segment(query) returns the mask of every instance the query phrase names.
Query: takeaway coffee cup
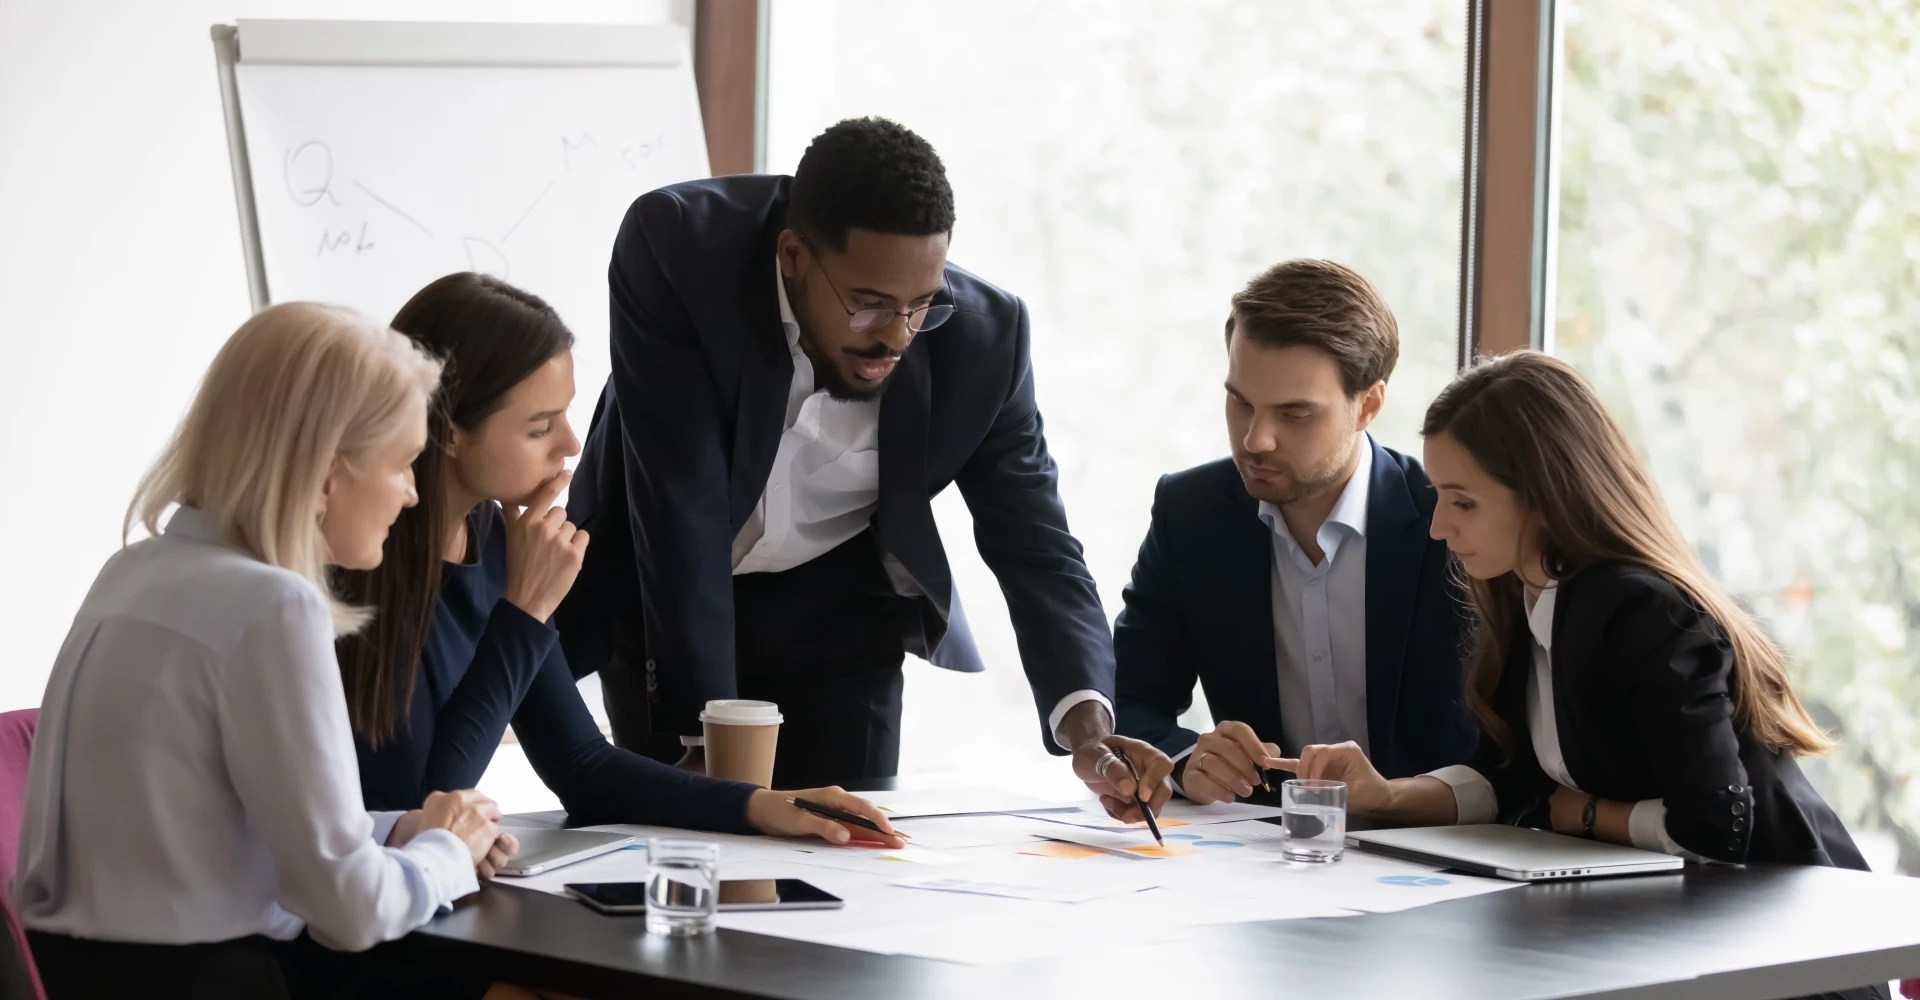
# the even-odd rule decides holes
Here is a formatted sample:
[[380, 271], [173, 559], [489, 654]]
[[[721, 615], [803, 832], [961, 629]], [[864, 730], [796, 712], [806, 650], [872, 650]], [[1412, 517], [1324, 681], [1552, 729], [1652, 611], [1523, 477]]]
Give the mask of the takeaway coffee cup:
[[715, 778], [746, 782], [765, 787], [771, 786], [779, 731], [783, 718], [776, 704], [764, 701], [742, 700], [712, 700], [700, 715], [704, 730], [707, 775]]

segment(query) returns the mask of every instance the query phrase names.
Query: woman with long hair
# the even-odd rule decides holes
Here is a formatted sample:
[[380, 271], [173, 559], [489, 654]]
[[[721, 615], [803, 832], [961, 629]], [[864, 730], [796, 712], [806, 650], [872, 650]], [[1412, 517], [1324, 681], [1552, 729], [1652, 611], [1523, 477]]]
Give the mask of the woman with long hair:
[[30, 765], [18, 871], [12, 889], [49, 996], [315, 996], [373, 988], [353, 952], [401, 936], [476, 887], [476, 866], [512, 853], [495, 805], [471, 790], [415, 800], [402, 812], [369, 814], [363, 807], [334, 648], [335, 637], [366, 625], [371, 609], [338, 596], [327, 584], [328, 566], [368, 570], [379, 564], [389, 524], [415, 499], [410, 467], [426, 443], [426, 411], [442, 366], [405, 338], [344, 309], [291, 302], [266, 309], [238, 328], [213, 361], [184, 420], [138, 489], [123, 531], [138, 523], [152, 536], [127, 545], [106, 562], [78, 613], [48, 681]]
[[1470, 764], [1387, 782], [1352, 744], [1305, 747], [1297, 759], [1271, 762], [1302, 776], [1346, 780], [1353, 812], [1407, 825], [1514, 821], [1703, 860], [1867, 867], [1842, 824], [1804, 777], [1796, 758], [1826, 752], [1833, 742], [1809, 717], [1790, 685], [1784, 655], [1750, 615], [1720, 590], [1682, 536], [1627, 441], [1586, 380], [1569, 365], [1542, 353], [1522, 351], [1482, 362], [1458, 377], [1431, 405], [1424, 424], [1426, 466], [1440, 496], [1430, 532], [1447, 543], [1462, 571], [1477, 629], [1465, 687], [1484, 736]]
[[[429, 443], [414, 465], [421, 503], [400, 515], [378, 568], [340, 574], [341, 591], [381, 610], [373, 628], [341, 640], [340, 657], [347, 703], [359, 747], [363, 791], [369, 808], [405, 808], [437, 790], [473, 785], [484, 772], [510, 723], [536, 772], [576, 821], [640, 823], [728, 831], [818, 836], [844, 844], [855, 831], [788, 805], [786, 794], [695, 774], [612, 746], [603, 738], [581, 698], [550, 619], [575, 579], [588, 538], [553, 504], [568, 478], [564, 463], [581, 448], [565, 414], [574, 394], [571, 333], [544, 301], [501, 280], [474, 273], [455, 273], [422, 288], [395, 316], [393, 326], [447, 365], [430, 419]], [[838, 788], [801, 793], [861, 815], [890, 831], [884, 813]]]

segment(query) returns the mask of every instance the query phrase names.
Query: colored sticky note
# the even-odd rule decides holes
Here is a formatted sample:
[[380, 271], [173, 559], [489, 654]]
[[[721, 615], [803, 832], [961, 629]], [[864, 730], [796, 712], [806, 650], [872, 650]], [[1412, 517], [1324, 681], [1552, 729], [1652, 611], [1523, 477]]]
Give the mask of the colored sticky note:
[[1066, 859], [1077, 859], [1103, 854], [1101, 849], [1063, 842], [1050, 841], [1032, 845], [1018, 852], [1023, 855]]
[[[1155, 821], [1162, 830], [1187, 826], [1188, 822], [1174, 818], [1159, 818]], [[1127, 824], [1130, 828], [1143, 830], [1148, 828], [1144, 821]]]
[[1169, 843], [1163, 846], [1149, 846], [1128, 848], [1124, 849], [1126, 853], [1152, 858], [1160, 858], [1186, 856], [1202, 853], [1199, 849], [1175, 843]]

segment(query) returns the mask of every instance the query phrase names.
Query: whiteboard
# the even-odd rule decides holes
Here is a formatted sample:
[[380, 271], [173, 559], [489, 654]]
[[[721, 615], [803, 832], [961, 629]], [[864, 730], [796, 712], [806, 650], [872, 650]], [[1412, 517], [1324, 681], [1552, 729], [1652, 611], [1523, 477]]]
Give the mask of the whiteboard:
[[350, 305], [384, 322], [419, 288], [447, 273], [469, 269], [492, 274], [546, 298], [576, 335], [576, 397], [569, 416], [582, 438], [608, 369], [606, 272], [613, 240], [629, 204], [649, 189], [709, 174], [686, 31], [676, 26], [440, 25], [330, 22], [242, 22], [222, 65], [239, 212], [256, 308], [275, 301], [314, 300]]

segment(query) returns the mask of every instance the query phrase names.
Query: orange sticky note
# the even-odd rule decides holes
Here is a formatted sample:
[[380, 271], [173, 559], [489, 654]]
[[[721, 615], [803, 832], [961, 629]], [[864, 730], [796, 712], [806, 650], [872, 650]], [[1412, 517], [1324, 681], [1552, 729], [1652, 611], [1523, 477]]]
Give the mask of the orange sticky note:
[[[1157, 818], [1157, 823], [1160, 828], [1165, 829], [1189, 826], [1188, 822], [1174, 818]], [[1148, 829], [1147, 824], [1142, 821], [1128, 825], [1136, 829]]]
[[1201, 853], [1198, 849], [1177, 844], [1162, 845], [1126, 848], [1126, 852], [1146, 857], [1157, 858], [1175, 857], [1193, 855]]
[[1025, 855], [1066, 859], [1078, 859], [1102, 854], [1101, 849], [1062, 842], [1048, 841], [1029, 846], [1018, 853]]

